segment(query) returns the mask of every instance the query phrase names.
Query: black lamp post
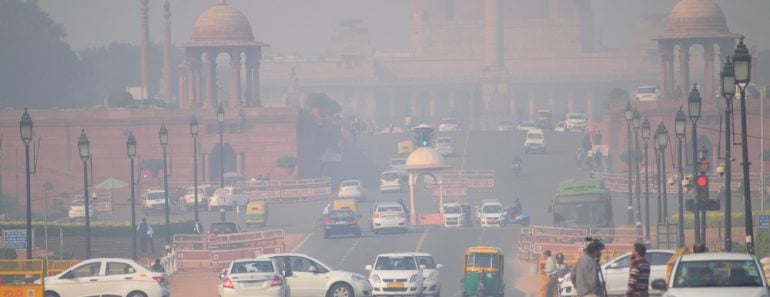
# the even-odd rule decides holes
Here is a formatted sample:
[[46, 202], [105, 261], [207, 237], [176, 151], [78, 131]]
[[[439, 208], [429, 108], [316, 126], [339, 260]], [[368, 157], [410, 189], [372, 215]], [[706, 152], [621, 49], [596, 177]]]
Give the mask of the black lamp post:
[[167, 155], [168, 135], [168, 131], [164, 123], [162, 123], [159, 132], [160, 143], [162, 147], [163, 153], [163, 165], [164, 173], [163, 177], [165, 206], [165, 216], [166, 238], [167, 245], [171, 245], [170, 220], [170, 211], [168, 193], [168, 186]]
[[[697, 153], [697, 122], [700, 116], [702, 99], [698, 90], [697, 89], [697, 84], [694, 85], [688, 97], [688, 109], [689, 117], [692, 123], [692, 134], [693, 162], [693, 175], [697, 174], [698, 170], [698, 161], [696, 151]], [[700, 213], [701, 204], [700, 197], [700, 187], [695, 187], [696, 191], [695, 196], [694, 225], [695, 242], [702, 242], [706, 238], [701, 238]]]
[[644, 142], [644, 154], [645, 176], [645, 238], [648, 243], [650, 239], [650, 202], [648, 172], [648, 141], [650, 137], [651, 131], [650, 124], [646, 116], [642, 124], [642, 138]]
[[627, 208], [628, 212], [627, 219], [627, 224], [632, 224], [634, 215], [633, 208], [633, 202], [632, 179], [633, 161], [635, 161], [635, 153], [632, 154], [631, 133], [631, 123], [633, 115], [633, 110], [629, 100], [626, 105], [624, 111], [624, 115], [627, 122], [627, 141], [628, 163], [628, 204]]
[[668, 133], [667, 129], [662, 121], [658, 127], [656, 131], [656, 143], [660, 156], [660, 169], [659, 173], [661, 194], [659, 202], [659, 209], [661, 209], [661, 213], [662, 217], [658, 220], [664, 223], [668, 223], [668, 218], [666, 180], [666, 173], [665, 150], [667, 146], [668, 142]]
[[91, 247], [90, 224], [89, 192], [88, 187], [88, 161], [90, 157], [90, 143], [85, 133], [84, 129], [82, 129], [78, 141], [78, 149], [80, 157], [83, 161], [84, 183], [84, 197], [85, 217], [86, 239], [86, 259], [91, 259]]
[[639, 150], [639, 132], [641, 125], [641, 119], [640, 114], [636, 108], [634, 108], [632, 119], [632, 126], [634, 130], [634, 138], [635, 142], [634, 159], [636, 179], [636, 224], [638, 229], [641, 230], [641, 177], [640, 166], [638, 158]]
[[679, 241], [678, 247], [684, 247], [685, 238], [684, 229], [684, 198], [683, 187], [681, 182], [684, 178], [683, 173], [682, 146], [684, 137], [686, 136], [686, 122], [687, 118], [684, 113], [681, 106], [676, 114], [675, 119], [675, 131], [677, 138], [677, 163], [679, 180], [678, 181], [678, 223]]
[[194, 200], [194, 220], [197, 225], [199, 221], [198, 186], [197, 163], [197, 151], [198, 143], [199, 127], [197, 119], [195, 115], [193, 115], [190, 122], [190, 132], [193, 139], [194, 171]]
[[132, 132], [128, 136], [126, 147], [127, 147], [127, 154], [130, 160], [130, 170], [131, 192], [131, 218], [132, 230], [134, 230], [132, 233], [132, 244], [131, 249], [132, 255], [132, 259], [137, 259], [136, 242], [136, 216], [135, 209], [136, 205], [135, 200], [134, 160], [136, 156], [136, 141], [134, 136]]
[[220, 147], [219, 146], [220, 152], [220, 188], [224, 188], [224, 150], [223, 143], [224, 121], [224, 110], [221, 101], [217, 109], [217, 121], [219, 125]]
[[26, 169], [25, 173], [26, 177], [26, 249], [27, 259], [32, 259], [32, 236], [31, 213], [31, 181], [30, 158], [30, 143], [33, 137], [33, 122], [26, 107], [20, 121], [20, 130], [21, 138], [25, 146], [25, 159]]
[[725, 100], [725, 145], [724, 168], [725, 184], [724, 182], [725, 196], [725, 207], [724, 211], [725, 223], [725, 235], [724, 250], [730, 253], [732, 245], [732, 234], [731, 201], [732, 197], [731, 192], [731, 182], [732, 178], [731, 169], [732, 156], [731, 158], [732, 136], [732, 128], [733, 100], [736, 89], [736, 83], [734, 66], [729, 57], [727, 57], [720, 76], [722, 95]]
[[751, 62], [752, 58], [748, 50], [743, 41], [744, 37], [740, 36], [740, 41], [734, 52], [733, 59], [735, 81], [740, 89], [741, 113], [741, 137], [743, 169], [743, 183], [745, 210], [745, 227], [747, 250], [748, 254], [754, 254], [753, 229], [753, 221], [751, 200], [749, 168], [750, 164], [748, 152], [747, 127], [746, 108], [746, 102], [747, 98], [746, 89], [751, 79]]

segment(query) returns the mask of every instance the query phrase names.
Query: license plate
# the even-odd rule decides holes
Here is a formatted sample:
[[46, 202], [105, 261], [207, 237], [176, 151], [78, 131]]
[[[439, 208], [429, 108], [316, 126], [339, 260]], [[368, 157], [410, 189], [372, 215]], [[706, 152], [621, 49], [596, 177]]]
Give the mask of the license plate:
[[403, 288], [404, 286], [404, 284], [402, 283], [388, 283], [387, 286], [389, 288]]
[[341, 225], [347, 224], [347, 222], [341, 221], [339, 222], [337, 222], [334, 224]]
[[259, 287], [263, 284], [260, 282], [242, 282], [241, 285], [243, 287], [249, 288], [254, 287]]

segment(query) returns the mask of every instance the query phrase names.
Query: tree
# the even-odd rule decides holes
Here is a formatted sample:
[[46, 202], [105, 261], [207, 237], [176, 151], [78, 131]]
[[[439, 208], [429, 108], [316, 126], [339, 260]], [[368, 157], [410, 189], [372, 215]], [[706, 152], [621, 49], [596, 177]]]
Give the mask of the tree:
[[603, 100], [597, 110], [595, 106], [594, 111], [595, 116], [593, 120], [597, 121], [601, 121], [603, 119], [605, 111], [609, 110], [610, 106], [618, 102], [625, 102], [629, 100], [630, 96], [626, 90], [617, 88], [612, 88], [605, 99]]
[[312, 93], [307, 96], [305, 102], [304, 107], [310, 110], [316, 118], [330, 118], [340, 113], [342, 109], [339, 103], [332, 99], [326, 94], [322, 93]]

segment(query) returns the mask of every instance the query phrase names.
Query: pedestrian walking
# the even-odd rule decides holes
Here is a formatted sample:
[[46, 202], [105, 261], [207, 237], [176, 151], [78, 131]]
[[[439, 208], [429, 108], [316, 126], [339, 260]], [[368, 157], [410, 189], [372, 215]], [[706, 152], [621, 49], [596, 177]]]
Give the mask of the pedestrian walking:
[[557, 264], [555, 260], [552, 256], [552, 252], [549, 250], [544, 251], [545, 260], [545, 264], [543, 272], [547, 278], [545, 285], [546, 286], [542, 291], [546, 292], [545, 297], [557, 297], [557, 282], [558, 278], [556, 274], [557, 272]]
[[136, 230], [138, 236], [140, 240], [140, 248], [143, 253], [147, 253], [147, 245], [149, 240], [148, 235], [148, 226], [149, 226], [146, 220], [146, 218], [142, 218], [142, 219]]
[[584, 154], [582, 150], [582, 147], [578, 147], [576, 151], [576, 156], [577, 168], [580, 169], [582, 168]]
[[648, 287], [649, 289], [650, 265], [645, 259], [646, 251], [646, 246], [640, 243], [636, 243], [631, 257], [632, 262], [629, 271], [628, 286], [625, 297], [649, 297]]
[[154, 230], [151, 225], [147, 224], [147, 233], [148, 243], [150, 248], [150, 252], [153, 254], [155, 253], [154, 246]]
[[692, 249], [693, 253], [703, 253], [708, 252], [708, 249], [704, 243], [698, 242], [693, 244], [693, 248]]
[[574, 282], [579, 297], [606, 297], [606, 290], [599, 262], [602, 250], [606, 247], [598, 240], [587, 238], [590, 242], [586, 247], [583, 254], [579, 260], [575, 267], [575, 273]]
[[198, 221], [196, 221], [194, 225], [194, 230], [193, 230], [195, 234], [201, 234], [203, 232], [203, 228], [202, 224]]

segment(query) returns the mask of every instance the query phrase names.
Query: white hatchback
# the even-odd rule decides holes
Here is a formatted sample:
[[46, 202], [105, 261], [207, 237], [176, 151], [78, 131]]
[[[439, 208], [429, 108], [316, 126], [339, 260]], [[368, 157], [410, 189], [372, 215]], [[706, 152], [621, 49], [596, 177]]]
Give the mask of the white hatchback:
[[241, 259], [231, 262], [229, 267], [224, 270], [220, 276], [220, 282], [217, 287], [218, 293], [220, 297], [250, 297], [254, 296], [267, 297], [289, 297], [289, 289], [282, 272], [278, 270], [278, 266], [275, 259]]
[[465, 222], [465, 215], [462, 206], [458, 203], [444, 203], [443, 207], [444, 227], [460, 227], [464, 226]]
[[481, 227], [500, 226], [500, 218], [504, 212], [506, 210], [501, 203], [496, 201], [488, 201], [483, 203], [479, 206], [477, 218], [479, 219]]
[[115, 296], [138, 297], [168, 297], [170, 293], [167, 283], [168, 275], [163, 272], [156, 272], [135, 260], [119, 258], [94, 258], [96, 259], [85, 260], [58, 274], [44, 279], [45, 289], [44, 297], [93, 296]]
[[381, 192], [399, 192], [403, 190], [402, 176], [399, 171], [385, 171], [380, 175], [379, 182], [379, 188]]
[[423, 296], [423, 281], [424, 283], [423, 269], [427, 267], [419, 264], [413, 253], [387, 253], [381, 254], [376, 257], [373, 265], [366, 265], [365, 269], [370, 272], [369, 280], [373, 288], [372, 296]]
[[337, 194], [338, 198], [354, 198], [360, 200], [366, 200], [366, 191], [359, 180], [345, 180], [340, 183], [340, 186]]
[[437, 264], [431, 254], [427, 253], [413, 253], [422, 270], [423, 276], [423, 295], [430, 295], [435, 297], [439, 297], [441, 292], [441, 284], [440, 269], [444, 266], [441, 264]]

